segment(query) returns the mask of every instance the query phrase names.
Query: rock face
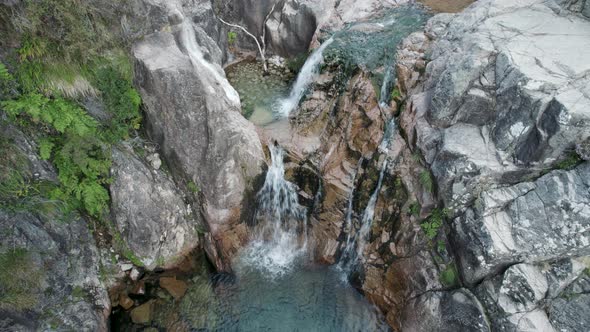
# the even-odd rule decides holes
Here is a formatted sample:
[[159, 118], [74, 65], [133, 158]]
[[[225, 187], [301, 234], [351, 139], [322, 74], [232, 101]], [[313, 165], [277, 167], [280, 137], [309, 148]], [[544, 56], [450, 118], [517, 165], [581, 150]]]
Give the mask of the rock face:
[[[524, 1], [478, 1], [462, 13], [437, 15], [429, 21], [424, 32], [415, 33], [406, 39], [398, 53], [398, 82], [400, 89], [408, 95], [408, 103], [399, 119], [411, 148], [420, 151], [436, 182], [438, 199], [449, 209], [449, 249], [456, 259], [460, 283], [472, 291], [485, 310], [492, 330], [523, 331], [585, 330], [586, 320], [568, 324], [564, 318], [582, 314], [589, 303], [576, 282], [584, 280], [590, 242], [588, 228], [590, 217], [589, 164], [582, 161], [590, 130], [588, 62], [581, 60], [590, 55], [590, 22], [583, 15], [584, 2]], [[535, 44], [535, 52], [524, 46], [529, 42]], [[419, 275], [429, 268], [418, 268]]]
[[144, 101], [147, 125], [150, 136], [162, 147], [164, 157], [178, 177], [197, 186], [202, 192], [202, 212], [214, 239], [219, 244], [220, 256], [212, 258], [219, 269], [224, 270], [230, 268], [222, 260], [230, 257], [245, 240], [245, 227], [240, 221], [245, 192], [251, 189], [254, 178], [261, 172], [264, 159], [260, 142], [252, 125], [240, 115], [239, 96], [227, 81], [220, 65], [222, 58], [219, 48], [200, 26], [195, 25], [189, 17], [180, 22], [173, 20], [169, 31], [160, 31], [147, 36], [134, 46], [133, 53], [136, 59], [136, 80]]
[[482, 193], [472, 206], [461, 216], [454, 220], [452, 236], [465, 280], [469, 284], [474, 284], [486, 277], [496, 273], [507, 266], [516, 262], [538, 262], [590, 254], [590, 166], [587, 162], [570, 171], [554, 171], [533, 182], [523, 182], [514, 186], [494, 189]]
[[112, 170], [113, 182], [110, 187], [111, 197], [111, 209], [117, 226], [125, 243], [147, 268], [154, 268], [159, 261], [170, 265], [180, 256], [187, 253], [199, 244], [196, 218], [189, 207], [184, 202], [183, 197], [173, 182], [163, 171], [154, 169], [147, 166], [133, 154], [131, 148], [122, 150], [113, 149], [113, 166]]
[[[49, 202], [39, 201], [33, 208], [29, 207], [33, 212], [0, 210], [0, 303], [0, 330], [12, 331], [52, 330], [56, 327], [74, 330], [108, 331], [108, 317], [111, 309], [106, 287], [99, 277], [100, 256], [87, 221], [83, 218], [76, 217], [67, 222], [58, 209]], [[45, 181], [54, 181], [57, 177], [54, 170], [49, 163], [39, 160], [35, 143], [13, 127], [2, 125], [0, 139], [10, 141], [11, 148], [3, 147], [4, 158], [24, 158], [24, 164], [17, 169], [29, 182], [30, 176]], [[2, 160], [3, 170], [6, 159]]]
[[[513, 183], [521, 181], [526, 173], [549, 167], [589, 136], [588, 124], [590, 119], [584, 105], [589, 105], [588, 92], [588, 62], [583, 60], [590, 50], [586, 31], [590, 31], [590, 22], [576, 15], [560, 16], [553, 11], [550, 2], [532, 1], [517, 3], [506, 1], [480, 1], [459, 15], [437, 15], [430, 23], [425, 36], [436, 39], [428, 50], [431, 58], [426, 69], [425, 80], [421, 87], [424, 92], [412, 94], [411, 111], [405, 119], [407, 124], [416, 128], [415, 135], [410, 136], [412, 144], [416, 144], [431, 165], [439, 186], [441, 196], [447, 206], [466, 204], [487, 183]], [[532, 41], [537, 45], [537, 52], [531, 53], [523, 46]], [[567, 37], [554, 35], [553, 31], [562, 31]], [[537, 25], [541, 20], [552, 24]]]
[[[245, 0], [218, 0], [218, 6], [226, 19], [234, 23], [243, 25], [256, 36], [262, 36], [264, 26], [266, 26], [266, 42], [269, 47], [269, 51], [284, 57], [289, 57], [307, 53], [311, 43], [311, 47], [318, 47], [318, 37], [324, 37], [324, 31], [337, 31], [347, 23], [360, 21], [384, 12], [389, 9], [409, 1], [406, 0], [388, 0], [384, 1], [370, 0], [357, 1], [351, 0], [329, 0], [325, 1], [317, 0]], [[256, 48], [250, 37], [245, 37], [240, 40], [240, 46], [252, 49]], [[274, 4], [274, 10], [265, 21]]]

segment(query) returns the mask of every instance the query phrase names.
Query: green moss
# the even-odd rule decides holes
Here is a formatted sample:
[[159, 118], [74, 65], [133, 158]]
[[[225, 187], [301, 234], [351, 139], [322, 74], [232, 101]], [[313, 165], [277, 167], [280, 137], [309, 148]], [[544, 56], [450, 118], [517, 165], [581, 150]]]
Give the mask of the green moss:
[[400, 90], [398, 88], [394, 88], [391, 93], [391, 100], [397, 101], [401, 101], [401, 97], [402, 97]]
[[40, 270], [32, 259], [31, 255], [26, 249], [18, 248], [0, 254], [0, 309], [27, 310], [33, 309], [38, 304], [38, 294], [41, 283], [42, 274]]
[[198, 193], [200, 190], [198, 186], [192, 181], [189, 181], [187, 185], [187, 189], [192, 193]]
[[81, 286], [77, 285], [72, 289], [71, 296], [76, 299], [84, 299], [87, 295], [87, 293]]
[[447, 265], [445, 269], [440, 273], [439, 278], [440, 282], [446, 287], [452, 287], [457, 285], [458, 283], [458, 274], [456, 269], [455, 264], [451, 263], [451, 264]]
[[578, 165], [583, 161], [580, 156], [576, 153], [574, 152], [570, 152], [572, 153], [567, 154], [565, 158], [558, 162], [555, 166], [556, 169], [567, 170], [573, 169], [574, 167]]

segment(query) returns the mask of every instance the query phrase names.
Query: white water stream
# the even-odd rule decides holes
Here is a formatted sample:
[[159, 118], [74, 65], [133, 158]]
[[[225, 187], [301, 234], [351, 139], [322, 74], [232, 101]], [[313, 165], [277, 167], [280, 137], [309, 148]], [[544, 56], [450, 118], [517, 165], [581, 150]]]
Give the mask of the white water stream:
[[313, 82], [319, 73], [319, 65], [323, 59], [323, 52], [334, 40], [330, 38], [326, 41], [309, 56], [299, 73], [288, 97], [284, 99], [280, 102], [278, 111], [279, 115], [286, 117], [295, 109], [311, 83]]
[[250, 266], [255, 266], [266, 271], [271, 277], [281, 275], [290, 270], [295, 260], [307, 251], [307, 227], [306, 208], [298, 204], [297, 186], [286, 180], [283, 160], [284, 152], [280, 146], [272, 145], [268, 147], [271, 153], [271, 164], [267, 173], [265, 182], [257, 197], [259, 206], [257, 218], [259, 222], [256, 237], [246, 249], [243, 262]]
[[[372, 226], [377, 200], [382, 187], [384, 175], [390, 160], [386, 157], [382, 164], [376, 187], [368, 201], [360, 221], [360, 228], [355, 231], [352, 219], [353, 215], [354, 183], [356, 179], [356, 172], [352, 179], [353, 189], [350, 193], [345, 223], [347, 234], [346, 242], [340, 259], [339, 266], [344, 270], [347, 275], [353, 271], [357, 262], [363, 259], [363, 251]], [[397, 129], [394, 117], [388, 123], [381, 143], [378, 148], [378, 152], [387, 155]], [[360, 168], [363, 158], [360, 158], [357, 170]]]

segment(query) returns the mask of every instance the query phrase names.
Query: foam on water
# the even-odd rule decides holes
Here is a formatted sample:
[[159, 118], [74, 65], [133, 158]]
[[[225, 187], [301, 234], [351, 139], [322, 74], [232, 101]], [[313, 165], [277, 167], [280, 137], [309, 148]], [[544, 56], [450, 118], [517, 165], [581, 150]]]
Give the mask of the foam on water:
[[257, 196], [259, 207], [257, 218], [256, 238], [244, 249], [239, 259], [238, 266], [247, 266], [265, 270], [271, 278], [281, 275], [291, 270], [296, 259], [303, 256], [307, 250], [307, 227], [306, 208], [298, 204], [298, 187], [285, 179], [284, 160], [284, 151], [280, 146], [274, 145], [269, 147], [271, 154], [271, 164], [266, 175], [265, 183]]

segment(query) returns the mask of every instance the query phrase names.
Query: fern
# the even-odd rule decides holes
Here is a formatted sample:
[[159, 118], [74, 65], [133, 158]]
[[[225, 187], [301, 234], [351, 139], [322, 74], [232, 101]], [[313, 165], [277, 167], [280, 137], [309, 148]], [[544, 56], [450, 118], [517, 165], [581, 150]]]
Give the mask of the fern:
[[425, 170], [421, 172], [420, 171], [419, 178], [420, 182], [425, 190], [428, 192], [432, 193], [434, 189], [434, 184], [430, 172], [426, 170]]
[[13, 78], [11, 74], [10, 74], [8, 70], [3, 63], [0, 62], [0, 81], [9, 81], [13, 80]]
[[45, 139], [39, 142], [39, 154], [42, 160], [49, 160], [51, 156], [51, 152], [55, 144], [50, 141], [50, 140]]

